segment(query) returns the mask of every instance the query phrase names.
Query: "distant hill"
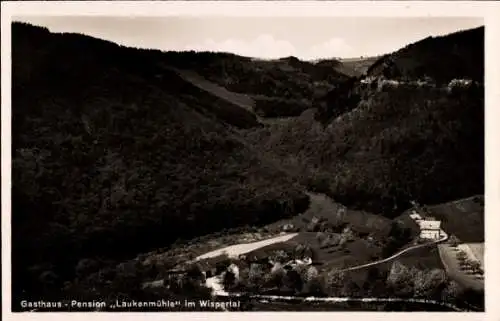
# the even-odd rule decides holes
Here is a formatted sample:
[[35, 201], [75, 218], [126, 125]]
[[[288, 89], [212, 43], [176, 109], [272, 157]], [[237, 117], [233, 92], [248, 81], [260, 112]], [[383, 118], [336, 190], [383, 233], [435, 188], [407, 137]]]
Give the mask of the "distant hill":
[[103, 256], [107, 258], [130, 257], [142, 251], [167, 245], [180, 238], [186, 239], [237, 226], [265, 224], [304, 211], [308, 205], [308, 198], [291, 179], [264, 159], [249, 145], [244, 142], [235, 129], [259, 126], [253, 113], [188, 82], [170, 68], [172, 54], [121, 47], [116, 44], [76, 34], [54, 34], [45, 29], [15, 22], [12, 26], [12, 105], [13, 179], [12, 220], [14, 284], [17, 290], [42, 289], [38, 284], [38, 275], [27, 271], [32, 266], [50, 262], [48, 270], [60, 281], [70, 277], [78, 260], [85, 257]]
[[401, 79], [408, 78], [413, 79], [427, 76], [439, 83], [445, 83], [454, 78], [467, 78], [482, 82], [484, 77], [484, 27], [477, 28], [458, 32], [443, 36], [427, 38], [409, 45], [393, 53], [385, 55], [375, 62], [367, 71], [368, 76], [383, 76], [393, 79]]
[[368, 70], [376, 61], [380, 59], [379, 55], [374, 57], [365, 57], [345, 59], [341, 59], [339, 64], [338, 71], [350, 76], [356, 77], [361, 76], [366, 74]]
[[377, 83], [373, 83], [370, 89], [361, 82], [361, 78], [386, 79], [404, 84], [415, 81], [430, 80], [432, 84], [441, 87], [446, 86], [452, 79], [466, 79], [473, 80], [480, 84], [484, 82], [484, 27], [480, 27], [434, 38], [430, 37], [407, 46], [393, 53], [385, 55], [373, 63], [367, 70], [365, 76], [352, 76], [348, 80], [334, 86], [334, 88], [326, 94], [324, 103], [318, 104], [319, 110], [316, 118], [324, 123], [330, 121], [335, 117], [356, 108], [362, 97], [368, 95], [378, 87]]

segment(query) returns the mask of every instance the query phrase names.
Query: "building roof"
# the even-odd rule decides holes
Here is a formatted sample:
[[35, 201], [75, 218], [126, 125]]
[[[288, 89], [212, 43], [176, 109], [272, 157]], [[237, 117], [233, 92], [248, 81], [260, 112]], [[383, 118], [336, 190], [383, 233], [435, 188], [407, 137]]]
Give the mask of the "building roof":
[[420, 228], [423, 229], [428, 229], [433, 230], [440, 229], [440, 227], [441, 221], [435, 221], [425, 220], [421, 220], [423, 221], [419, 221]]

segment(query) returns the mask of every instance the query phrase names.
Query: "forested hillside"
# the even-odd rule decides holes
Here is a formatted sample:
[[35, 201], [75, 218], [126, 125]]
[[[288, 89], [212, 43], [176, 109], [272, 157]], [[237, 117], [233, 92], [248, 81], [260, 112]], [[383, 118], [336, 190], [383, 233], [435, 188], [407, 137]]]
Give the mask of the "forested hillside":
[[78, 259], [102, 255], [111, 258], [127, 257], [146, 250], [167, 245], [180, 238], [189, 238], [231, 227], [262, 224], [301, 212], [308, 207], [308, 199], [292, 180], [267, 163], [235, 133], [234, 128], [258, 126], [255, 115], [199, 90], [183, 80], [176, 73], [160, 67], [170, 59], [159, 52], [131, 49], [81, 35], [69, 34], [51, 34], [45, 29], [17, 23], [12, 25], [13, 38], [12, 139], [13, 143], [12, 232], [14, 281], [18, 290], [25, 286], [36, 288], [36, 276], [26, 272], [33, 264], [51, 263], [59, 280], [70, 277]]

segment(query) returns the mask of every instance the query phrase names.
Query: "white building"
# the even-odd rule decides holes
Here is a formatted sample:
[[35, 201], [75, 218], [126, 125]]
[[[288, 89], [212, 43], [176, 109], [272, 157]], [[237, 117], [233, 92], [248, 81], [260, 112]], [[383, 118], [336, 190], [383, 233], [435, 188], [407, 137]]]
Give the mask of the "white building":
[[441, 231], [440, 227], [441, 221], [431, 220], [422, 220], [417, 223], [419, 223], [421, 232], [420, 233], [420, 237], [424, 239], [430, 239], [437, 240], [441, 238]]

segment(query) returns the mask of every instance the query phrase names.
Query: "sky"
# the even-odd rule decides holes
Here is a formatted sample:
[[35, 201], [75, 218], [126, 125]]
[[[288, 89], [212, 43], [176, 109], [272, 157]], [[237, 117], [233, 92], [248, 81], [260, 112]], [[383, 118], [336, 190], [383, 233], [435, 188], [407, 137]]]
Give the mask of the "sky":
[[482, 18], [440, 17], [369, 18], [337, 17], [189, 17], [93, 17], [73, 16], [45, 17], [40, 16], [13, 19], [46, 27], [53, 32], [76, 32], [115, 42], [123, 45], [142, 48], [152, 48], [166, 51], [170, 50], [223, 51], [251, 57], [269, 59], [292, 56], [305, 60], [328, 58], [348, 58], [374, 56], [395, 51], [408, 44], [430, 36], [437, 36], [484, 25]]

